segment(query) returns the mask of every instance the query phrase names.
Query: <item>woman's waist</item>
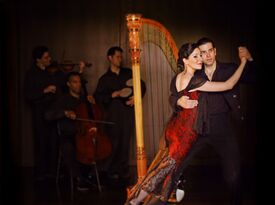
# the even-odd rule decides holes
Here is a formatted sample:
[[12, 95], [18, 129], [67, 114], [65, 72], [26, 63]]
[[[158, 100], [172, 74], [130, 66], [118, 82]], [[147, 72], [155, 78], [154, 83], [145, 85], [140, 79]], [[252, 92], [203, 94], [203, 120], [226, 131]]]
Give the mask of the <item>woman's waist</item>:
[[187, 109], [183, 109], [180, 111], [178, 113], [179, 116], [192, 115], [196, 115], [198, 111], [198, 107], [193, 107], [195, 108]]

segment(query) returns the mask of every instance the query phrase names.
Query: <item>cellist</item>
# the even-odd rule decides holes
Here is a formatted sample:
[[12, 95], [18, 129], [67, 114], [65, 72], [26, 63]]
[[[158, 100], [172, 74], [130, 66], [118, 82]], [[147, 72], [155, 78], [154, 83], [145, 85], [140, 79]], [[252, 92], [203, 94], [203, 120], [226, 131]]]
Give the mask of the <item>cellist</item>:
[[[82, 90], [81, 81], [81, 77], [79, 72], [72, 72], [68, 74], [67, 79], [68, 92], [59, 98], [48, 110], [45, 115], [45, 118], [48, 120], [57, 122], [57, 127], [60, 138], [60, 144], [65, 164], [68, 168], [72, 168], [73, 176], [76, 181], [76, 187], [78, 191], [86, 191], [89, 189], [89, 185], [86, 179], [82, 176], [81, 169], [81, 164], [77, 161], [76, 156], [75, 137], [78, 131], [77, 123], [76, 119], [77, 115], [76, 116], [75, 110], [83, 100], [81, 97], [81, 88]], [[92, 132], [96, 132], [96, 127], [92, 127], [87, 131]]]

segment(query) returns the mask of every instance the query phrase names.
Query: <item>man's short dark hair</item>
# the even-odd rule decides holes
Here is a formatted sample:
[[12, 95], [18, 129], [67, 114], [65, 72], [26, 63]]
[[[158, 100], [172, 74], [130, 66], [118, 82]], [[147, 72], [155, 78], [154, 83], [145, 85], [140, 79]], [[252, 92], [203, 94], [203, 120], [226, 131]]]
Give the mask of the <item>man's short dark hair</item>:
[[41, 59], [44, 53], [47, 52], [48, 52], [48, 48], [45, 46], [36, 46], [33, 50], [32, 54], [34, 62], [35, 61], [37, 60], [35, 59]]
[[207, 43], [212, 43], [213, 48], [215, 48], [215, 45], [213, 40], [209, 38], [205, 37], [202, 38], [197, 41], [197, 45], [199, 46], [203, 45]]
[[74, 71], [72, 72], [70, 72], [67, 76], [67, 78], [66, 82], [69, 82], [70, 81], [72, 77], [77, 76], [80, 78], [81, 78], [80, 74], [78, 72]]
[[107, 56], [113, 56], [114, 55], [116, 51], [123, 52], [123, 49], [122, 48], [118, 46], [114, 46], [114, 47], [109, 48], [107, 52]]

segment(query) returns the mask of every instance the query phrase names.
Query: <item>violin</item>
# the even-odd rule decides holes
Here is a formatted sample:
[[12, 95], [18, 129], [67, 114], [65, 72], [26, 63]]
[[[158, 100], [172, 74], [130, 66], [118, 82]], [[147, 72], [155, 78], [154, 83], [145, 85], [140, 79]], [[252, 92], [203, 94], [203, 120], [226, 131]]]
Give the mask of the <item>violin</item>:
[[[62, 71], [62, 72], [66, 73], [70, 72], [74, 70], [75, 66], [77, 66], [81, 63], [76, 63], [69, 60], [65, 60], [67, 61], [57, 62], [59, 61], [52, 61], [52, 62], [48, 67], [47, 65], [46, 70], [50, 73], [54, 73], [58, 71]], [[92, 65], [92, 63], [88, 62], [84, 62], [86, 68], [87, 67], [91, 67]]]

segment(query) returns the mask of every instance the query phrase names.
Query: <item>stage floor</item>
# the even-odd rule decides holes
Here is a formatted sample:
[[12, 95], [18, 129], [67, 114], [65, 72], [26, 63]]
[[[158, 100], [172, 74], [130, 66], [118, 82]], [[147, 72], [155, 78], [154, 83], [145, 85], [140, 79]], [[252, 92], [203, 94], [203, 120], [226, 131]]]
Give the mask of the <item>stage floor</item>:
[[[135, 167], [131, 167], [131, 177], [127, 180], [111, 181], [101, 174], [100, 178], [103, 186], [101, 194], [96, 187], [96, 186], [87, 192], [79, 192], [75, 190], [74, 195], [74, 201], [70, 201], [70, 189], [69, 178], [64, 175], [60, 180], [60, 196], [58, 196], [56, 187], [55, 178], [51, 178], [41, 181], [35, 181], [32, 176], [33, 172], [31, 168], [23, 168], [20, 172], [20, 177], [14, 193], [9, 193], [12, 197], [12, 195], [16, 196], [16, 203], [21, 205], [65, 205], [69, 204], [84, 205], [123, 205], [126, 197], [126, 187], [133, 184], [136, 178], [135, 173]], [[201, 167], [194, 166], [187, 168], [185, 178], [186, 178], [185, 189], [186, 194], [183, 200], [180, 204], [187, 205], [228, 205], [228, 193], [224, 184], [218, 167], [209, 166]], [[244, 171], [243, 184], [243, 196], [244, 200], [243, 205], [256, 205], [256, 201], [255, 197], [256, 193], [256, 183], [255, 170], [251, 168]]]

